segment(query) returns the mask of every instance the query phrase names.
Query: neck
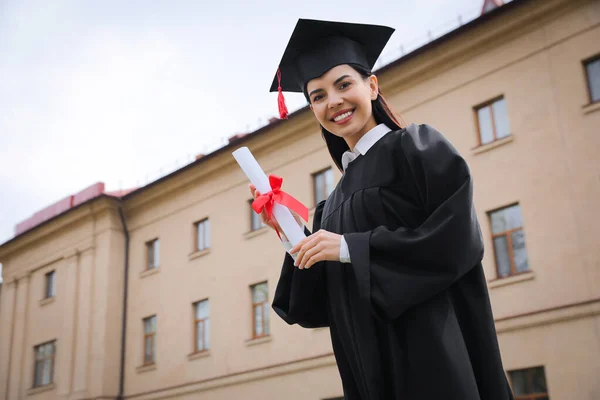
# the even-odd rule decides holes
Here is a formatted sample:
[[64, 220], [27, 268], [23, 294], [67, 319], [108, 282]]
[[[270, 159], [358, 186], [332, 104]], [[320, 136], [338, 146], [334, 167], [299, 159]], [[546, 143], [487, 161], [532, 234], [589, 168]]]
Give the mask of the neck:
[[374, 118], [370, 118], [363, 128], [354, 134], [348, 136], [344, 138], [350, 150], [353, 151], [356, 145], [361, 138], [369, 131], [377, 126], [377, 124]]

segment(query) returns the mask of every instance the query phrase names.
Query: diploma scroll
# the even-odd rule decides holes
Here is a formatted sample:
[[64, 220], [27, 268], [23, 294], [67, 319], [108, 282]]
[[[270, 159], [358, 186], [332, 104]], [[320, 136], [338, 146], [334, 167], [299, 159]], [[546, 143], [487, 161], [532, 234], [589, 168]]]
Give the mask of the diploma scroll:
[[[231, 153], [239, 165], [250, 181], [261, 194], [269, 193], [272, 189], [269, 182], [269, 179], [247, 147], [242, 147]], [[273, 209], [273, 215], [285, 235], [293, 246], [306, 237], [303, 228], [298, 223], [288, 208], [275, 202]]]

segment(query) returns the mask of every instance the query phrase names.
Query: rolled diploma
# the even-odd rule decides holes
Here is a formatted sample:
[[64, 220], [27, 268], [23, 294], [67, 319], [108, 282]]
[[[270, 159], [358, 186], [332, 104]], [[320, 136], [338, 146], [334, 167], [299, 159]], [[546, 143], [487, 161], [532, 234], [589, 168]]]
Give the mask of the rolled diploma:
[[[268, 178], [252, 154], [247, 147], [242, 147], [231, 153], [241, 168], [251, 182], [262, 195], [272, 190]], [[293, 246], [306, 237], [303, 229], [297, 222], [288, 208], [276, 202], [273, 209], [273, 214], [281, 229], [293, 247]]]

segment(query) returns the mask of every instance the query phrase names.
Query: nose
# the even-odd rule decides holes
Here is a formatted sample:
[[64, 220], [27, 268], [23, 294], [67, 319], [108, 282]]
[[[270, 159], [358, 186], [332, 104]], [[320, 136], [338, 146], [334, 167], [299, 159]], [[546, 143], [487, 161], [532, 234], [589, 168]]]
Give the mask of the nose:
[[329, 104], [329, 108], [332, 109], [337, 107], [343, 103], [343, 99], [342, 98], [339, 94], [335, 93], [328, 95]]

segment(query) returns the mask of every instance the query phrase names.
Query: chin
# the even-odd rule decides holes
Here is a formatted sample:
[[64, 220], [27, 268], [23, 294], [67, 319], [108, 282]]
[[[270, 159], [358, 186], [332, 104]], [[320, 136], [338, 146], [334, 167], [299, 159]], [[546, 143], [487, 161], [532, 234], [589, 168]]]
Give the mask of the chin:
[[336, 136], [344, 138], [352, 136], [357, 133], [361, 130], [361, 126], [365, 126], [356, 123], [356, 121], [352, 121], [351, 123], [346, 126], [340, 126], [333, 124], [329, 123], [324, 125], [325, 129]]

